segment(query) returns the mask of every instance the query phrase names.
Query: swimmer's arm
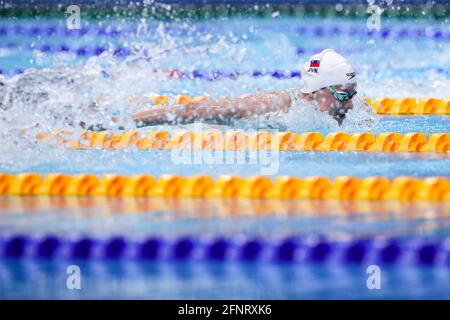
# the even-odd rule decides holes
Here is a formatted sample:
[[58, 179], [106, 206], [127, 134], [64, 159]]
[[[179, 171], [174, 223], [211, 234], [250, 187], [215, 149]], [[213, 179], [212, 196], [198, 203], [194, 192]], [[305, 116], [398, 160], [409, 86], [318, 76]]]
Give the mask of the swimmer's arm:
[[279, 91], [265, 94], [255, 94], [236, 97], [217, 99], [211, 99], [207, 98], [199, 102], [191, 102], [181, 105], [171, 106], [156, 106], [148, 110], [133, 114], [133, 119], [137, 122], [148, 124], [169, 123], [186, 123], [198, 120], [223, 119], [234, 119], [249, 118], [256, 115], [260, 115], [280, 111], [287, 111], [292, 103], [291, 97], [286, 91]]

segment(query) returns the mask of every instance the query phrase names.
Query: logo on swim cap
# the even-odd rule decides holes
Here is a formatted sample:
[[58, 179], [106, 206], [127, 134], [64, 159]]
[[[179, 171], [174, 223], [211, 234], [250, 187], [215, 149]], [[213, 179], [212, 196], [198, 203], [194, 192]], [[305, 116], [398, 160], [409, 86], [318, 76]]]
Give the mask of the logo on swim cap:
[[320, 60], [311, 60], [310, 65], [311, 68], [318, 68], [320, 65]]
[[310, 63], [309, 69], [306, 71], [309, 73], [318, 74], [318, 69], [320, 66], [320, 60], [311, 60]]
[[349, 80], [353, 79], [356, 75], [356, 73], [354, 72], [349, 72], [351, 73], [346, 73], [347, 77], [348, 75], [348, 80]]

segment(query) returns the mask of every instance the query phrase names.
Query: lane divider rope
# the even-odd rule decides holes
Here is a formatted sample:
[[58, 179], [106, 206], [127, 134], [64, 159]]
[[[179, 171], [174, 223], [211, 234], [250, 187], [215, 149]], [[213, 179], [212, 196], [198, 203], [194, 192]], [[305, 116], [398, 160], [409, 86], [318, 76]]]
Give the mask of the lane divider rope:
[[424, 133], [409, 133], [403, 134], [386, 132], [378, 134], [367, 132], [354, 133], [334, 132], [324, 136], [319, 132], [309, 132], [297, 134], [292, 132], [276, 132], [264, 131], [252, 133], [247, 133], [243, 131], [226, 131], [223, 135], [219, 130], [209, 129], [197, 133], [192, 131], [180, 130], [171, 133], [167, 131], [149, 131], [146, 135], [138, 131], [125, 131], [119, 134], [106, 131], [86, 131], [79, 133], [78, 137], [72, 138], [72, 131], [66, 130], [55, 131], [38, 135], [37, 140], [51, 142], [72, 149], [80, 150], [89, 149], [111, 149], [134, 148], [141, 150], [177, 150], [181, 149], [200, 150], [251, 151], [309, 151], [332, 152], [350, 151], [365, 152], [413, 152], [446, 153], [450, 152], [450, 133], [433, 133], [428, 136]]
[[441, 201], [450, 201], [450, 181], [444, 177], [417, 178], [413, 177], [396, 177], [391, 180], [385, 177], [375, 177], [361, 178], [349, 176], [340, 176], [331, 180], [326, 177], [316, 177], [300, 178], [289, 176], [278, 176], [273, 180], [265, 176], [241, 177], [225, 175], [214, 179], [209, 176], [192, 176], [162, 175], [158, 178], [148, 175], [140, 175], [130, 176], [115, 174], [108, 174], [99, 177], [91, 174], [83, 174], [71, 175], [54, 173], [44, 176], [34, 173], [11, 174], [3, 173], [0, 177], [0, 195], [15, 195], [19, 196], [30, 195], [105, 196], [119, 197], [123, 196], [164, 197], [172, 198], [181, 197], [200, 197], [213, 198], [218, 197], [233, 198], [282, 199], [323, 199], [356, 200]]
[[[305, 26], [295, 27], [294, 32], [298, 35], [309, 35], [321, 38], [333, 36], [346, 36], [350, 37], [361, 36], [379, 37], [385, 39], [429, 38], [436, 40], [444, 40], [450, 38], [450, 32], [442, 28], [418, 27], [419, 28], [391, 27], [384, 27], [377, 31], [371, 31], [366, 28], [354, 27], [344, 27], [337, 25], [325, 26]], [[84, 27], [78, 30], [71, 30], [62, 25], [53, 25], [43, 26], [35, 24], [31, 24], [27, 26], [20, 22], [18, 23], [0, 24], [0, 36], [12, 36], [17, 35], [35, 37], [39, 36], [44, 37], [50, 37], [59, 35], [66, 37], [101, 36], [110, 37], [127, 36], [137, 34], [137, 27], [133, 26], [119, 27], [112, 26], [98, 27]], [[165, 26], [166, 31], [184, 31], [184, 29], [170, 26]]]
[[[137, 53], [141, 59], [151, 59], [150, 51], [144, 47], [135, 46], [127, 47], [129, 46], [112, 45], [106, 46], [99, 45], [94, 47], [88, 46], [82, 46], [74, 47], [64, 43], [57, 44], [49, 43], [45, 43], [26, 45], [20, 42], [9, 41], [0, 45], [0, 49], [15, 50], [20, 50], [39, 51], [46, 54], [67, 53], [74, 54], [79, 57], [89, 57], [98, 56], [108, 51], [113, 55], [117, 57], [127, 57], [133, 55], [133, 51]], [[293, 49], [298, 56], [302, 56], [311, 55], [324, 50], [324, 47], [309, 48], [297, 47]], [[350, 49], [346, 48], [338, 48], [338, 51], [346, 55], [363, 52], [367, 50], [367, 47], [355, 47]], [[434, 69], [427, 68], [426, 70], [430, 71]]]
[[323, 236], [298, 237], [294, 235], [276, 239], [238, 235], [237, 237], [217, 235], [206, 237], [188, 235], [170, 236], [150, 236], [135, 238], [117, 235], [110, 237], [80, 236], [74, 237], [47, 235], [37, 237], [15, 234], [3, 238], [0, 242], [0, 260], [9, 259], [75, 260], [98, 261], [125, 260], [139, 262], [160, 261], [172, 262], [179, 261], [220, 262], [224, 263], [241, 262], [268, 263], [309, 263], [368, 264], [373, 263], [385, 265], [450, 266], [450, 239], [422, 239], [418, 237], [403, 238], [397, 237], [351, 237], [347, 240], [335, 239]]
[[[178, 80], [194, 80], [217, 81], [227, 79], [235, 80], [242, 76], [246, 76], [255, 78], [264, 77], [271, 77], [280, 80], [285, 80], [297, 78], [301, 78], [301, 72], [297, 70], [274, 70], [270, 71], [262, 70], [248, 70], [250, 71], [243, 70], [225, 71], [219, 70], [207, 71], [195, 70], [191, 71], [174, 69], [169, 69], [167, 70], [169, 77], [174, 77]], [[406, 72], [407, 74], [414, 73], [422, 73], [425, 71], [432, 71], [438, 73], [450, 74], [450, 69], [446, 68], [436, 67], [431, 68], [427, 67], [426, 68], [404, 69], [396, 69], [396, 72]], [[0, 69], [0, 74], [11, 76], [24, 73], [26, 69], [17, 68], [19, 69]], [[76, 55], [85, 55], [85, 50], [76, 49]], [[120, 55], [121, 51], [114, 50], [113, 55]], [[101, 50], [104, 53], [103, 49], [99, 49], [99, 55]]]
[[[45, 43], [26, 45], [20, 42], [9, 41], [2, 44], [0, 44], [0, 48], [11, 50], [36, 50], [41, 52], [50, 54], [63, 53], [71, 53], [81, 57], [87, 57], [98, 56], [108, 51], [115, 56], [122, 57], [127, 57], [133, 55], [133, 50], [139, 53], [142, 58], [151, 58], [150, 53], [145, 47], [133, 46], [129, 47], [118, 45], [112, 45], [106, 46], [99, 45], [94, 47], [90, 46], [82, 46], [74, 47], [64, 43], [55, 44], [53, 43]], [[315, 53], [323, 51], [323, 47], [312, 48], [296, 47], [293, 49], [298, 56], [311, 55]], [[356, 47], [351, 49], [341, 48], [337, 51], [347, 55], [368, 50], [367, 47]]]
[[[247, 76], [256, 78], [261, 77], [271, 77], [277, 79], [283, 80], [297, 78], [301, 78], [301, 72], [296, 70], [291, 71], [281, 70], [265, 71], [267, 70], [253, 70], [247, 71], [243, 70], [229, 71], [223, 71], [219, 70], [207, 71], [194, 70], [192, 71], [173, 69], [167, 69], [166, 71], [170, 77], [176, 77], [177, 80], [189, 80], [200, 79], [210, 81], [215, 81], [225, 79], [229, 79], [234, 80], [243, 76]], [[8, 70], [4, 69], [0, 69], [0, 74], [11, 76], [24, 73], [26, 69], [22, 69], [21, 68]], [[442, 68], [432, 69], [438, 73], [446, 72], [446, 69]]]
[[122, 46], [113, 46], [109, 47], [103, 46], [90, 47], [84, 46], [76, 47], [72, 47], [66, 44], [49, 44], [29, 45], [25, 46], [18, 42], [6, 42], [8, 43], [0, 44], [0, 48], [4, 49], [15, 50], [35, 50], [40, 51], [44, 53], [71, 53], [77, 56], [81, 57], [85, 57], [98, 56], [107, 51], [109, 51], [115, 56], [122, 57], [126, 57], [130, 56], [134, 52], [130, 48]]
[[443, 99], [435, 98], [376, 98], [374, 99], [366, 98], [366, 102], [376, 110], [378, 114], [408, 115], [425, 115], [429, 114], [444, 115], [450, 115], [450, 98]]

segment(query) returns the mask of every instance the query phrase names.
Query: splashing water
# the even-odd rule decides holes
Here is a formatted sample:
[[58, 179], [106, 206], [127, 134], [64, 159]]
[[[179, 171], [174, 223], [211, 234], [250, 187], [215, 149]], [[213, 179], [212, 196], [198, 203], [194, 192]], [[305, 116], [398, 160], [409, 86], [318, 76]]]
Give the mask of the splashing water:
[[[301, 85], [301, 81], [296, 79], [289, 80], [289, 84], [269, 77], [252, 78], [247, 73], [234, 80], [207, 81], [200, 79], [179, 80], [175, 77], [168, 77], [167, 69], [186, 70], [230, 69], [236, 66], [245, 70], [289, 69], [295, 70], [306, 57], [300, 58], [295, 54], [295, 42], [290, 35], [268, 30], [265, 22], [252, 22], [240, 33], [232, 29], [234, 21], [230, 19], [219, 32], [211, 32], [210, 25], [181, 24], [175, 33], [171, 33], [170, 29], [173, 25], [161, 22], [155, 28], [143, 24], [138, 33], [124, 42], [133, 54], [124, 59], [117, 58], [110, 50], [81, 62], [68, 54], [53, 55], [50, 67], [42, 69], [29, 69], [24, 73], [10, 78], [0, 77], [0, 137], [3, 142], [0, 146], [0, 164], [6, 168], [28, 168], [34, 163], [60, 157], [82, 161], [82, 156], [51, 144], [38, 142], [36, 136], [40, 133], [55, 130], [68, 129], [78, 133], [84, 130], [80, 125], [81, 121], [90, 124], [101, 123], [112, 130], [117, 130], [121, 127], [131, 129], [136, 127], [130, 116], [137, 108], [129, 102], [130, 97], [147, 97], [154, 94], [183, 95], [229, 96], [257, 92], [259, 88], [278, 90]], [[255, 119], [234, 121], [227, 127], [234, 129], [262, 129], [287, 130], [296, 132], [313, 131], [369, 131], [377, 126], [378, 118], [364, 102], [362, 96], [355, 99], [358, 106], [351, 110], [340, 127], [328, 114], [316, 111], [313, 105], [303, 102], [294, 106], [286, 113], [280, 112]], [[441, 96], [450, 83], [446, 75], [429, 72], [422, 73], [421, 81], [400, 76], [383, 78], [378, 70], [372, 77], [367, 75], [374, 70], [373, 64], [385, 57], [355, 53], [352, 58], [360, 67], [361, 79], [359, 85], [364, 87], [370, 96], [422, 96]], [[157, 126], [168, 131], [182, 126]], [[425, 76], [430, 81], [422, 81]], [[397, 88], [392, 94], [391, 88]], [[305, 45], [310, 44], [305, 38]], [[112, 120], [119, 117], [119, 122]]]
[[[80, 123], [94, 124], [101, 123], [112, 130], [122, 127], [135, 129], [135, 125], [130, 116], [137, 109], [126, 101], [133, 96], [146, 96], [163, 92], [170, 92], [170, 85], [175, 81], [168, 78], [166, 73], [157, 69], [158, 63], [139, 59], [135, 56], [119, 63], [112, 55], [105, 53], [100, 56], [90, 59], [84, 64], [64, 64], [44, 69], [31, 69], [22, 74], [9, 78], [1, 78], [2, 114], [0, 121], [0, 135], [5, 143], [1, 146], [2, 162], [16, 153], [23, 160], [24, 145], [28, 152], [44, 152], [38, 145], [36, 137], [39, 133], [65, 129], [80, 133], [83, 129]], [[246, 128], [257, 129], [270, 128], [282, 130], [303, 131], [323, 129], [338, 130], [340, 126], [326, 114], [314, 111], [314, 106], [305, 103], [292, 107], [288, 113], [271, 114], [257, 119], [235, 121], [231, 123], [230, 128]], [[119, 116], [121, 120], [120, 123], [114, 122], [113, 118]], [[197, 48], [196, 54], [203, 51]], [[50, 149], [45, 150], [47, 157]], [[14, 162], [16, 157], [8, 159]]]

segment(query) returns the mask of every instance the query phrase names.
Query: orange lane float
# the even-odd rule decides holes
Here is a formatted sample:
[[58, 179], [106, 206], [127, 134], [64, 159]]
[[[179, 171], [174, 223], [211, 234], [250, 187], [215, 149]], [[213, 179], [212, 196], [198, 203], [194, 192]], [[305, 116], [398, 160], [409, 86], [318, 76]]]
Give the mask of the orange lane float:
[[179, 198], [185, 197], [204, 198], [242, 198], [265, 199], [295, 199], [362, 200], [433, 201], [450, 202], [450, 184], [449, 179], [442, 177], [417, 178], [413, 177], [399, 177], [391, 179], [383, 177], [373, 177], [361, 178], [349, 176], [341, 176], [331, 179], [324, 177], [310, 177], [302, 178], [285, 176], [277, 177], [273, 180], [264, 176], [249, 177], [225, 176], [220, 176], [215, 179], [209, 176], [193, 176], [189, 177], [173, 175], [163, 175], [158, 178], [152, 176], [142, 175], [130, 176], [111, 174], [104, 175], [100, 177], [88, 174], [69, 175], [61, 174], [51, 174], [44, 176], [34, 173], [0, 174], [0, 195], [22, 196], [45, 195], [75, 196], [144, 197]]
[[393, 115], [450, 115], [450, 99], [424, 98], [407, 98], [400, 98], [396, 99], [390, 98], [378, 98], [372, 99], [366, 98], [366, 102], [375, 109], [378, 114]]
[[56, 139], [57, 144], [65, 144], [68, 148], [81, 150], [89, 148], [118, 149], [135, 147], [141, 150], [173, 150], [187, 148], [192, 148], [198, 150], [230, 150], [234, 151], [253, 150], [308, 151], [335, 152], [349, 151], [368, 152], [419, 152], [448, 153], [450, 149], [450, 133], [432, 133], [427, 136], [425, 133], [409, 133], [403, 134], [386, 132], [378, 134], [367, 132], [352, 133], [334, 132], [324, 136], [319, 132], [309, 132], [297, 134], [292, 132], [273, 133], [268, 131], [254, 133], [241, 131], [231, 131], [223, 133], [217, 130], [209, 130], [197, 132], [183, 130], [171, 132], [163, 131], [152, 131], [145, 133], [138, 131], [126, 131], [120, 134], [109, 133], [105, 131], [99, 132], [85, 131], [80, 133], [78, 138], [70, 139], [70, 131], [65, 131], [60, 133], [52, 132], [47, 136], [39, 135], [40, 140]]

